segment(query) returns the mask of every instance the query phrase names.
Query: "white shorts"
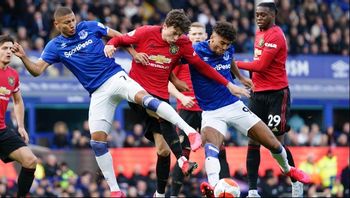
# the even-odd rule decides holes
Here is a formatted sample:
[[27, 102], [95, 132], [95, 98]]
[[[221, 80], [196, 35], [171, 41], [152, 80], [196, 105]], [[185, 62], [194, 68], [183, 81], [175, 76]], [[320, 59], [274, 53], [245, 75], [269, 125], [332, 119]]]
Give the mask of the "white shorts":
[[217, 130], [225, 136], [229, 126], [233, 127], [240, 132], [246, 136], [249, 129], [262, 119], [260, 119], [252, 112], [245, 105], [242, 101], [238, 101], [230, 105], [225, 106], [215, 110], [209, 111], [202, 111], [202, 129], [205, 127], [211, 127]]
[[139, 84], [128, 76], [124, 71], [120, 71], [111, 77], [105, 82], [96, 90], [92, 93], [91, 98], [89, 110], [89, 123], [90, 133], [98, 131], [103, 131], [107, 133], [110, 133], [113, 120], [116, 108], [120, 102], [124, 99], [130, 102], [134, 102], [135, 95], [140, 91], [144, 90]]

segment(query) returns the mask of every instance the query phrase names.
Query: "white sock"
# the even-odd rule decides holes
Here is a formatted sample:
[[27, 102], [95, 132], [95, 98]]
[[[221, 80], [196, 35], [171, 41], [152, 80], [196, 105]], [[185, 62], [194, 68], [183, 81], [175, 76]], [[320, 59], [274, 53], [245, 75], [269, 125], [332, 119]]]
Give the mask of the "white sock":
[[164, 194], [158, 193], [156, 190], [155, 195], [155, 197], [165, 197], [165, 192]]
[[182, 168], [183, 165], [185, 161], [189, 161], [188, 160], [185, 156], [181, 156], [177, 161], [180, 168]]
[[184, 131], [187, 136], [188, 136], [189, 133], [192, 133], [197, 131], [194, 129], [185, 122], [178, 114], [169, 104], [165, 102], [161, 102], [157, 109], [156, 113], [161, 117], [166, 120], [177, 126], [182, 130]]
[[282, 149], [281, 153], [277, 154], [271, 153], [274, 158], [275, 158], [279, 165], [282, 169], [284, 173], [288, 173], [289, 172], [291, 167], [290, 166], [288, 163], [287, 155], [286, 151], [283, 146]]
[[95, 156], [97, 163], [103, 174], [105, 179], [107, 182], [110, 188], [111, 192], [118, 191], [120, 191], [120, 189], [116, 179], [116, 177], [113, 166], [113, 160], [111, 155], [110, 152], [108, 152], [103, 155], [99, 156], [100, 157]]
[[219, 174], [221, 167], [220, 168], [220, 163], [218, 159], [219, 158], [211, 157], [206, 157], [205, 162], [205, 167], [208, 179], [209, 184], [213, 187], [218, 183], [219, 179]]

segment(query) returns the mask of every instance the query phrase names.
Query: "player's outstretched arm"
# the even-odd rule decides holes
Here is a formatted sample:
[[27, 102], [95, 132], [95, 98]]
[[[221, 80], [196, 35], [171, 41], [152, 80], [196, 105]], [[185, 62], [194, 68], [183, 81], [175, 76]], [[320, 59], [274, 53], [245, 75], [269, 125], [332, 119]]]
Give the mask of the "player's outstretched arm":
[[49, 65], [48, 63], [40, 59], [35, 63], [31, 61], [27, 55], [22, 47], [22, 46], [17, 43], [15, 43], [12, 49], [12, 51], [15, 55], [21, 59], [29, 73], [35, 77], [41, 75]]
[[250, 89], [254, 87], [252, 80], [248, 78], [247, 78], [241, 74], [236, 64], [235, 63], [234, 59], [231, 63], [231, 71], [235, 76], [245, 87]]
[[168, 86], [168, 90], [170, 94], [174, 96], [176, 99], [180, 100], [183, 105], [188, 108], [190, 108], [195, 104], [194, 99], [194, 97], [187, 96], [183, 94], [170, 82], [169, 82]]
[[248, 90], [244, 88], [242, 88], [238, 86], [233, 84], [234, 83], [229, 82], [226, 87], [228, 88], [232, 95], [234, 95], [240, 98], [243, 96], [244, 96], [249, 98], [250, 96], [250, 94]]

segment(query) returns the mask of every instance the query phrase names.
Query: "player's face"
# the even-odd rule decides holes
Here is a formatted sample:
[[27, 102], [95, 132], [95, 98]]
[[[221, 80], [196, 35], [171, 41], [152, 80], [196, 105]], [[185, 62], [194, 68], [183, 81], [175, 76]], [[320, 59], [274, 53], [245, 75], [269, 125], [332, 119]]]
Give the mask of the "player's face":
[[60, 17], [58, 17], [55, 21], [55, 25], [56, 27], [63, 36], [68, 37], [72, 36], [75, 34], [76, 30], [76, 19], [74, 13], [73, 13]]
[[12, 54], [13, 54], [11, 50], [13, 46], [13, 43], [11, 42], [4, 42], [0, 47], [0, 59], [1, 63], [4, 63], [2, 64], [7, 65], [9, 62], [10, 64]]
[[198, 42], [201, 42], [207, 39], [207, 33], [206, 33], [204, 28], [200, 27], [191, 27], [189, 31], [189, 32], [188, 36], [192, 43], [194, 44]]
[[269, 28], [271, 24], [274, 17], [274, 13], [268, 8], [266, 7], [258, 6], [256, 9], [256, 23], [260, 30], [261, 29], [265, 29]]
[[211, 35], [209, 45], [210, 49], [216, 54], [219, 55], [225, 54], [223, 53], [228, 49], [231, 44], [232, 43], [228, 40], [222, 37], [216, 33], [215, 32]]
[[168, 43], [171, 44], [176, 42], [183, 33], [179, 28], [175, 28], [172, 26], [168, 27], [165, 25], [163, 25], [162, 34], [161, 32], [162, 36], [162, 39]]

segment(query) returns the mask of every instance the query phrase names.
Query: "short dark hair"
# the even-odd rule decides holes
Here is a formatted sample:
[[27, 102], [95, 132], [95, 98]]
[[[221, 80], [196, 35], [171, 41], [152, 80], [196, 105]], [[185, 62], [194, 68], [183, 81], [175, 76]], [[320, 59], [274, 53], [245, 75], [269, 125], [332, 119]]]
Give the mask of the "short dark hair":
[[167, 15], [165, 19], [165, 25], [169, 27], [179, 28], [183, 33], [187, 33], [188, 32], [190, 28], [191, 22], [187, 16], [186, 15], [183, 9], [172, 9]]
[[263, 7], [267, 7], [269, 10], [277, 15], [278, 10], [275, 3], [261, 3], [259, 4], [258, 5], [258, 6]]
[[57, 18], [68, 15], [74, 12], [68, 7], [59, 7], [55, 10], [54, 15], [54, 19], [57, 20]]
[[11, 42], [14, 43], [14, 39], [8, 35], [0, 35], [0, 46], [4, 44], [3, 43], [7, 42]]
[[236, 30], [231, 23], [225, 22], [217, 22], [213, 28], [213, 32], [214, 32], [225, 39], [226, 39], [232, 43], [235, 42], [237, 33]]

